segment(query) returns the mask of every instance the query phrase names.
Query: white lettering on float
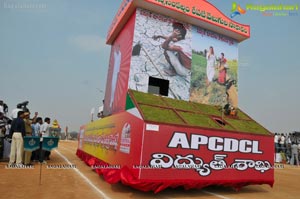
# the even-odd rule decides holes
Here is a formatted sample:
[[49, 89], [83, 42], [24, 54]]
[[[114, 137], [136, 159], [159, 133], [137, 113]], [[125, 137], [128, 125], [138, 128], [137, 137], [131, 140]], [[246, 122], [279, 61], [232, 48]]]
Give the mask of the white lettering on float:
[[190, 149], [199, 150], [201, 146], [207, 146], [208, 150], [215, 151], [232, 152], [251, 153], [258, 154], [262, 154], [262, 151], [259, 150], [259, 141], [242, 139], [240, 140], [232, 138], [226, 138], [218, 137], [214, 136], [210, 137], [203, 135], [195, 134], [191, 134], [190, 139], [189, 141], [188, 136], [186, 133], [178, 132], [174, 132], [174, 133], [168, 145], [169, 148], [178, 148], [180, 147], [184, 149]]

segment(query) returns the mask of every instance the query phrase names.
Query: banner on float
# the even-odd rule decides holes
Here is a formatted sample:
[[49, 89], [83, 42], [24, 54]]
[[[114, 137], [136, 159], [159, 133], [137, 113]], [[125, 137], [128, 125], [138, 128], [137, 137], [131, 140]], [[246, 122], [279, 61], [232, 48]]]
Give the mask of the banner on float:
[[50, 150], [54, 149], [58, 147], [58, 144], [59, 138], [55, 137], [43, 137], [42, 149], [48, 151], [52, 151]]
[[40, 137], [36, 136], [25, 136], [23, 140], [24, 140], [24, 150], [27, 151], [34, 151], [40, 148], [39, 143], [40, 145]]
[[[225, 132], [221, 131], [215, 131], [204, 129], [187, 128], [162, 125], [157, 125], [160, 131], [146, 130], [144, 134], [143, 152], [142, 156], [143, 158], [141, 168], [148, 168], [141, 170], [141, 179], [150, 179], [154, 180], [165, 179], [173, 179], [174, 172], [176, 172], [176, 179], [207, 180], [212, 180], [225, 181], [229, 179], [233, 181], [241, 179], [241, 175], [248, 180], [273, 180], [273, 166], [274, 162], [273, 151], [273, 140], [272, 136]], [[156, 175], [153, 175], [154, 170]]]
[[111, 51], [107, 79], [105, 95], [104, 104], [104, 109], [103, 111], [105, 116], [117, 113], [123, 111], [125, 106], [126, 101], [126, 97], [128, 86], [128, 82], [130, 66], [131, 56], [132, 50], [133, 34], [134, 36], [135, 15], [133, 15], [122, 29], [112, 46]]
[[144, 124], [142, 120], [128, 112], [124, 112], [122, 113], [114, 114], [113, 116], [107, 117], [90, 123], [85, 126], [84, 131], [84, 135], [82, 139], [82, 143], [81, 150], [113, 166], [126, 166], [130, 167], [134, 164], [138, 164], [140, 161], [140, 157], [142, 142], [143, 124]]

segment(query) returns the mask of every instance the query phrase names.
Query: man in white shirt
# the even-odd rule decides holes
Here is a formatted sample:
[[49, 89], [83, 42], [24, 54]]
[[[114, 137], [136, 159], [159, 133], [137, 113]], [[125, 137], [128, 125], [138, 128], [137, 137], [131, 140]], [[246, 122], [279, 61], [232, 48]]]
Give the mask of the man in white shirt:
[[103, 106], [100, 106], [98, 110], [98, 114], [97, 115], [98, 119], [102, 119], [103, 117]]
[[42, 135], [42, 137], [49, 137], [50, 133], [49, 134], [50, 122], [50, 118], [46, 117], [43, 124], [41, 125], [40, 130], [40, 131]]
[[[41, 125], [43, 124], [43, 121], [41, 117], [37, 117], [36, 120], [36, 122], [33, 127], [34, 130], [32, 136], [40, 136], [41, 133], [40, 132]], [[40, 153], [41, 153], [40, 149], [35, 150], [37, 151], [33, 151], [32, 157], [33, 155], [33, 161], [35, 161], [35, 162], [39, 160]], [[40, 145], [42, 142], [42, 136], [40, 139]], [[41, 145], [40, 146], [41, 148]]]
[[277, 133], [276, 132], [274, 137], [275, 149], [275, 153], [278, 153], [279, 145], [278, 140], [279, 142], [279, 137]]
[[19, 116], [17, 116], [18, 112], [23, 110], [24, 109], [16, 108], [14, 109], [13, 109], [11, 113], [11, 118], [13, 119], [15, 119]]
[[[43, 137], [49, 137], [50, 135], [50, 131], [49, 133], [50, 127], [50, 120], [51, 122], [50, 118], [47, 117], [44, 119], [44, 123], [41, 125], [40, 130], [41, 143], [40, 148], [42, 148], [42, 145]], [[47, 151], [42, 150], [40, 154], [39, 161], [45, 163], [46, 163], [45, 159], [50, 160], [49, 155], [50, 157], [50, 153], [51, 152]]]

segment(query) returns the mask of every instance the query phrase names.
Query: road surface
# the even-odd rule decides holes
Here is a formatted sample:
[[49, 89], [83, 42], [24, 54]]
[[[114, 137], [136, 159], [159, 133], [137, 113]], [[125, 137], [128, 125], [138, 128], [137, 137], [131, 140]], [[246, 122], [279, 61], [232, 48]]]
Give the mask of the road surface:
[[298, 199], [300, 196], [300, 188], [299, 184], [300, 174], [300, 167], [294, 167], [287, 165], [280, 169], [275, 169], [275, 186], [272, 188], [267, 185], [262, 185], [248, 186], [243, 188], [238, 192], [231, 188], [217, 187], [212, 187], [201, 190], [192, 190], [186, 191], [182, 188], [172, 189], [168, 189], [156, 194], [152, 192], [142, 192], [118, 183], [113, 185], [107, 183], [94, 171], [76, 156], [77, 141], [64, 141], [60, 141], [58, 149], [52, 151], [51, 158], [46, 164], [41, 165], [38, 163], [34, 163], [33, 167], [24, 169], [7, 167], [7, 162], [0, 162], [0, 186], [1, 198], [10, 199], [34, 199], [38, 198], [43, 199], [61, 198], [66, 199], [99, 199], [148, 199], [152, 198], [167, 199], [181, 199], [185, 198], [202, 199], [249, 199], [253, 198], [258, 199], [270, 198], [275, 199]]

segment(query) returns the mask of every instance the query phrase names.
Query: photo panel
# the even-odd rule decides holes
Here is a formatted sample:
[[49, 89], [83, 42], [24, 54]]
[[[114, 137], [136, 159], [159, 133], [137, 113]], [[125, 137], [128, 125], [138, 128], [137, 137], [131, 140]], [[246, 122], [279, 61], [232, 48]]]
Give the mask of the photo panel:
[[193, 26], [192, 29], [192, 63], [191, 78], [190, 101], [213, 105], [217, 105], [224, 106], [229, 103], [233, 107], [238, 107], [238, 91], [237, 87], [238, 71], [238, 43], [234, 40], [230, 38], [214, 32], [203, 29], [199, 27]]
[[192, 50], [191, 41], [191, 25], [177, 21], [171, 18], [142, 9], [137, 9], [136, 14], [136, 19], [132, 55], [129, 79], [129, 88], [137, 91], [146, 92], [167, 96], [171, 98], [183, 100], [189, 100], [190, 93], [189, 93], [191, 73]]

